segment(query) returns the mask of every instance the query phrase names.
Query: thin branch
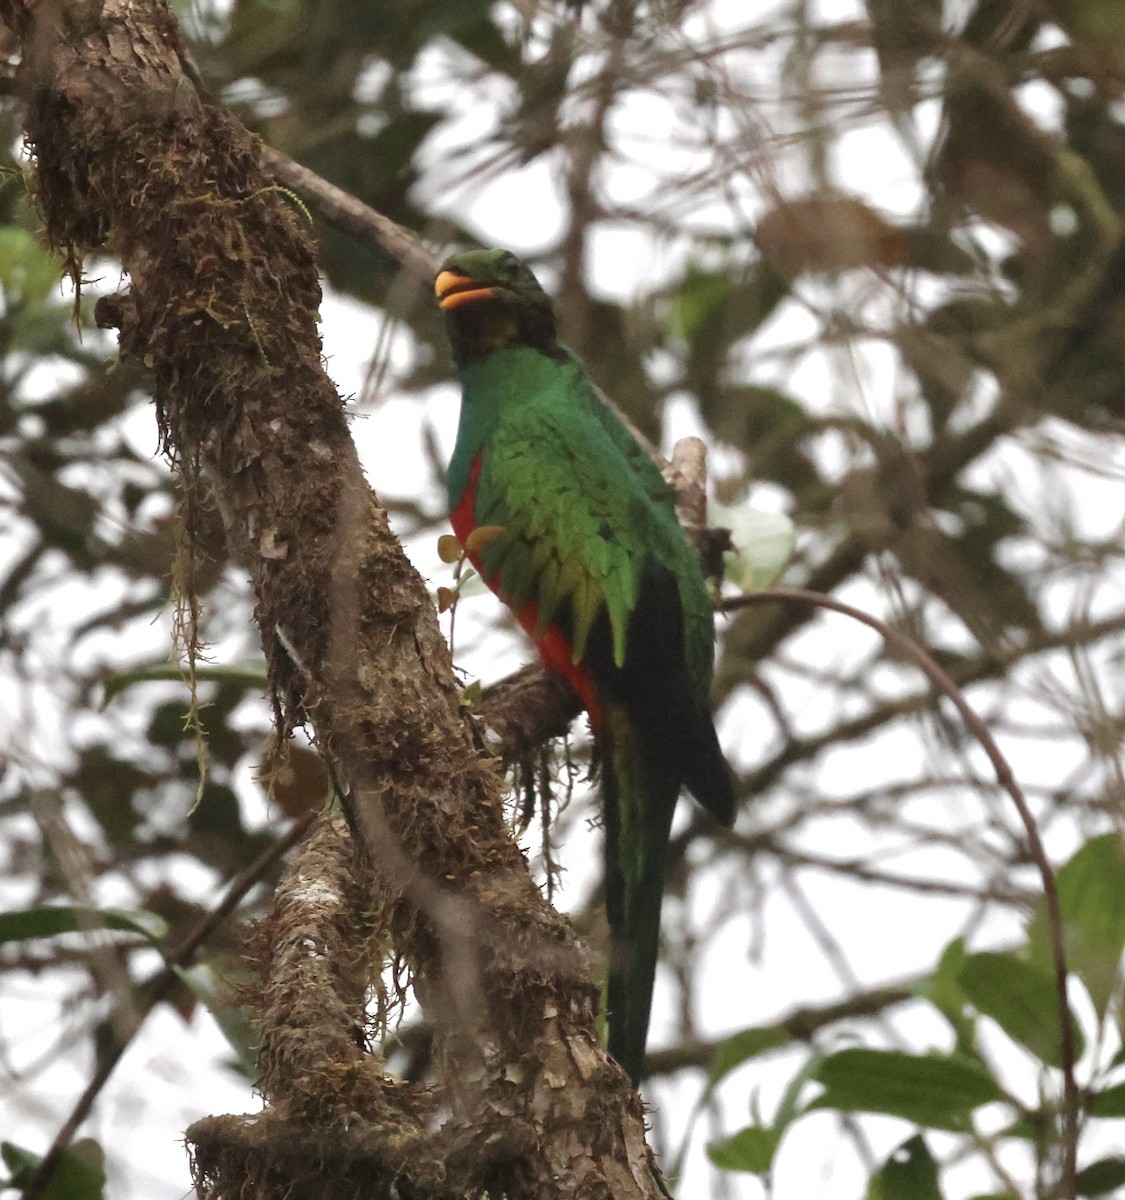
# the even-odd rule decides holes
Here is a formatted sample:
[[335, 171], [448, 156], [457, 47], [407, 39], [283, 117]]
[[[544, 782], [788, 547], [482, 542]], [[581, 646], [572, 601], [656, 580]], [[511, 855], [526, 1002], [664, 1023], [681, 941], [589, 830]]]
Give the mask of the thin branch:
[[763, 604], [795, 602], [841, 613], [877, 631], [890, 646], [918, 666], [936, 690], [952, 702], [967, 727], [983, 748], [995, 772], [998, 783], [1011, 797], [1023, 824], [1029, 851], [1041, 877], [1050, 931], [1060, 1035], [1060, 1054], [1064, 1085], [1064, 1134], [1063, 1195], [1073, 1198], [1075, 1190], [1079, 1095], [1074, 1072], [1075, 1051], [1067, 994], [1067, 968], [1062, 919], [1055, 877], [1044, 847], [1034, 817], [1011, 768], [988, 729], [970, 705], [959, 687], [922, 646], [885, 622], [836, 598], [808, 590], [777, 588], [727, 600], [722, 607], [727, 611]]
[[[798, 762], [810, 760], [826, 748], [863, 738], [894, 720], [923, 711], [930, 702], [931, 693], [921, 691], [891, 698], [868, 711], [817, 734], [803, 737], [791, 736], [772, 757], [756, 768], [743, 784], [746, 794], [756, 795], [773, 785], [785, 769]], [[1083, 622], [1033, 635], [1021, 645], [1008, 644], [971, 659], [958, 659], [948, 673], [953, 685], [960, 688], [999, 676], [1016, 663], [1050, 651], [1094, 642], [1125, 629], [1125, 614], [1117, 613], [1097, 621]], [[727, 610], [734, 605], [724, 604], [721, 609]]]
[[282, 182], [315, 208], [329, 224], [352, 237], [358, 242], [380, 250], [421, 281], [430, 284], [437, 272], [440, 260], [436, 253], [426, 248], [414, 233], [270, 146], [261, 146], [261, 163]]
[[166, 965], [153, 981], [147, 1007], [138, 1013], [128, 1038], [118, 1039], [101, 1059], [94, 1074], [56, 1135], [46, 1155], [37, 1166], [22, 1193], [22, 1200], [39, 1200], [52, 1180], [62, 1155], [66, 1150], [149, 1013], [168, 997], [180, 981], [179, 972], [190, 965], [198, 952], [245, 897], [253, 886], [262, 879], [273, 865], [302, 839], [319, 812], [313, 810], [295, 823], [282, 838], [265, 850], [234, 879], [222, 899], [199, 923], [175, 953], [166, 957]]
[[[922, 975], [853, 994], [845, 999], [820, 1006], [799, 1007], [757, 1028], [783, 1035], [761, 1052], [761, 1057], [784, 1049], [795, 1042], [810, 1042], [819, 1031], [841, 1021], [877, 1017], [888, 1009], [919, 1000], [917, 986], [928, 977]], [[645, 1078], [672, 1074], [682, 1070], [709, 1066], [716, 1052], [729, 1038], [719, 1038], [685, 1043], [671, 1048], [648, 1052], [645, 1061]]]

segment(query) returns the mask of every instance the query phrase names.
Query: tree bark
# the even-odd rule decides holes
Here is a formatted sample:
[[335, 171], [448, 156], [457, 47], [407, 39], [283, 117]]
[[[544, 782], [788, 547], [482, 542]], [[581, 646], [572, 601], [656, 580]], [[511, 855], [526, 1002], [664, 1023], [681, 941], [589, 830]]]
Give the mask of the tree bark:
[[[324, 823], [296, 858], [256, 942], [262, 981], [252, 1000], [262, 1025], [263, 1116], [208, 1118], [188, 1131], [198, 1189], [209, 1196], [419, 1196], [635, 1197], [660, 1195], [664, 1188], [644, 1140], [641, 1102], [597, 1042], [597, 993], [586, 954], [566, 922], [543, 901], [505, 824], [501, 772], [477, 750], [425, 585], [404, 556], [359, 466], [338, 396], [322, 370], [317, 322], [320, 295], [312, 246], [301, 217], [260, 165], [258, 141], [197, 91], [178, 27], [162, 0], [0, 0], [0, 13], [23, 47], [18, 83], [46, 233], [78, 283], [84, 255], [99, 249], [117, 255], [129, 277], [129, 290], [99, 303], [99, 320], [120, 330], [120, 352], [150, 368], [165, 449], [183, 471], [189, 532], [205, 487], [215, 496], [232, 546], [249, 568], [280, 732], [309, 723], [347, 798], [354, 838], [338, 823]], [[389, 1079], [363, 1043], [365, 998], [388, 955], [405, 964], [435, 1030], [440, 1081], [434, 1093], [416, 1093]], [[434, 1133], [435, 1113], [452, 1113]]]

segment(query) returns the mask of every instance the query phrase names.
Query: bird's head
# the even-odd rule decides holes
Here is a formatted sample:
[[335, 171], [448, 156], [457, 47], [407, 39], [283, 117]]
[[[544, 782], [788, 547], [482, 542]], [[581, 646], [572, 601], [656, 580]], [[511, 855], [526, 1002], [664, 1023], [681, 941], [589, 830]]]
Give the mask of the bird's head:
[[557, 351], [555, 318], [551, 301], [527, 266], [510, 251], [498, 249], [453, 255], [443, 263], [434, 284], [436, 299], [445, 316], [455, 359], [461, 364], [485, 357], [494, 350], [511, 345], [529, 345], [549, 353]]

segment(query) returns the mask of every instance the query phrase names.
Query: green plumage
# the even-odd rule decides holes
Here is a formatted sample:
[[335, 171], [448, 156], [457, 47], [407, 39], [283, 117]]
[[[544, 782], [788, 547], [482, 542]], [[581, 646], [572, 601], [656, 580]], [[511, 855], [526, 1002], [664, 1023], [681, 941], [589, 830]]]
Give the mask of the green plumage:
[[551, 304], [527, 268], [505, 250], [455, 256], [445, 264], [435, 286], [448, 326], [463, 391], [460, 427], [447, 480], [458, 536], [483, 526], [502, 527], [477, 553], [482, 574], [535, 638], [547, 664], [562, 673], [587, 703], [602, 759], [607, 911], [612, 937], [608, 991], [610, 1049], [636, 1082], [641, 1074], [659, 937], [659, 920], [668, 836], [678, 795], [683, 785], [725, 825], [734, 819], [734, 797], [708, 709], [714, 634], [711, 602], [699, 564], [676, 519], [672, 494], [659, 471], [615, 415], [599, 400], [577, 356], [557, 342]]

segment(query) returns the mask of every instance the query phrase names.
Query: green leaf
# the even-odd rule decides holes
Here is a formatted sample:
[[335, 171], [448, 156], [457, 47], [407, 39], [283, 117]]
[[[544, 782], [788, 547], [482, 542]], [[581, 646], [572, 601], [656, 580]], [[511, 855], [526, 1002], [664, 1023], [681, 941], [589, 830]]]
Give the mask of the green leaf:
[[[672, 293], [668, 322], [672, 334], [687, 344], [683, 385], [695, 394], [705, 421], [717, 432], [729, 435], [742, 423], [737, 414], [744, 407], [736, 400], [732, 414], [730, 398], [725, 396], [730, 355], [735, 344], [751, 335], [769, 318], [788, 291], [788, 286], [767, 263], [759, 263], [748, 270], [739, 265], [719, 271], [691, 266]], [[798, 406], [802, 427], [806, 418]]]
[[[1120, 886], [1125, 869], [1125, 845], [1118, 833], [1109, 833], [1087, 842], [1056, 874], [1068, 966], [1085, 984], [1099, 1017], [1104, 1016], [1118, 976], [1125, 939], [1125, 889]], [[1050, 969], [1051, 943], [1044, 904], [1041, 900], [1029, 929], [1029, 943], [1034, 960]]]
[[258, 1078], [256, 1030], [244, 1011], [223, 1001], [229, 992], [209, 965], [200, 963], [187, 968], [175, 967], [175, 973], [207, 1008], [235, 1054], [235, 1067], [252, 1081]]
[[510, 72], [521, 61], [518, 54], [508, 43], [497, 24], [485, 16], [454, 25], [450, 32], [451, 38], [491, 67]]
[[778, 1130], [749, 1125], [726, 1140], [708, 1144], [707, 1154], [713, 1164], [725, 1170], [747, 1172], [764, 1176], [769, 1172], [781, 1134]]
[[1122, 10], [1118, 0], [1058, 0], [1052, 7], [1052, 18], [1058, 21], [1071, 40], [1079, 45], [1085, 44], [1106, 55], [1108, 61], [1117, 61], [1121, 50], [1125, 49], [1125, 27], [1122, 20]]
[[43, 906], [0, 914], [0, 943], [52, 937], [63, 934], [105, 929], [139, 934], [155, 944], [159, 943], [168, 933], [168, 924], [156, 914], [142, 910], [95, 909], [78, 906]]
[[226, 784], [216, 782], [214, 774], [205, 779], [196, 803], [187, 817], [187, 837], [184, 844], [186, 849], [198, 859], [215, 867], [224, 875], [232, 875], [238, 872], [270, 843], [272, 836], [265, 830], [248, 831], [242, 821], [242, 809], [234, 790]]
[[792, 557], [796, 540], [793, 522], [784, 513], [768, 512], [755, 508], [744, 499], [740, 504], [727, 506], [713, 501], [708, 507], [708, 524], [712, 527], [729, 529], [732, 549], [724, 554], [724, 577], [732, 582], [744, 593], [768, 587], [779, 577]]
[[[45, 302], [38, 302], [26, 307], [18, 307], [11, 312], [7, 320], [12, 346], [32, 356], [43, 356], [54, 354], [76, 360], [73, 340], [73, 319], [69, 309], [61, 305]], [[57, 277], [52, 281], [57, 284]]]
[[114, 847], [130, 847], [136, 844], [138, 826], [142, 819], [139, 807], [134, 801], [138, 795], [158, 783], [155, 776], [132, 761], [119, 757], [105, 744], [94, 743], [83, 750], [71, 780], [90, 814], [98, 823]]
[[820, 477], [817, 465], [811, 457], [805, 437], [815, 425], [797, 400], [776, 389], [732, 382], [723, 374], [710, 392], [696, 385], [702, 416], [711, 430], [719, 437], [738, 445], [753, 446], [753, 471], [755, 479], [774, 481], [796, 496], [819, 495]]
[[[100, 1145], [92, 1139], [86, 1138], [75, 1142], [61, 1154], [48, 1184], [41, 1194], [42, 1200], [102, 1200], [105, 1185], [104, 1158]], [[42, 1157], [9, 1142], [2, 1142], [0, 1146], [0, 1154], [10, 1173], [9, 1187], [22, 1188], [27, 1184]]]
[[806, 1110], [801, 1103], [801, 1095], [806, 1083], [816, 1077], [816, 1073], [825, 1056], [818, 1052], [813, 1054], [790, 1080], [779, 1102], [774, 1118], [774, 1126], [781, 1132]]
[[950, 942], [941, 955], [937, 967], [931, 976], [915, 984], [911, 990], [934, 1005], [952, 1026], [956, 1037], [955, 1052], [961, 1057], [976, 1058], [975, 1047], [976, 1023], [968, 1008], [967, 1000], [959, 976], [966, 957], [964, 939], [958, 938]]
[[676, 335], [689, 343], [695, 341], [707, 323], [715, 319], [722, 311], [730, 298], [735, 286], [731, 275], [725, 272], [713, 272], [690, 268], [680, 284], [674, 296], [671, 315], [671, 326]]
[[1116, 1118], [1125, 1117], [1125, 1083], [1121, 1083], [1098, 1092], [1092, 1093], [1087, 1099], [1087, 1111], [1090, 1116], [1105, 1118]]
[[1027, 1110], [1009, 1123], [1001, 1127], [994, 1136], [994, 1140], [998, 1142], [1004, 1139], [1020, 1139], [1042, 1146], [1055, 1136], [1050, 1115], [1042, 1110]]
[[[1062, 1065], [1060, 1025], [1053, 974], [1039, 966], [1009, 954], [983, 953], [967, 957], [958, 976], [967, 997], [979, 1011], [995, 1020], [1009, 1036], [1027, 1048], [1044, 1062], [1057, 1067]], [[1083, 1038], [1073, 1016], [1068, 1013], [1074, 1040], [1075, 1058], [1082, 1053]]]
[[1004, 1097], [995, 1079], [977, 1063], [936, 1054], [920, 1056], [896, 1051], [883, 1051], [855, 1048], [841, 1051], [826, 1057], [812, 1076], [827, 1089], [811, 1107], [882, 1113], [902, 1117], [924, 1126], [954, 1130], [967, 1129], [971, 1110]]
[[[177, 665], [163, 660], [146, 664], [126, 672], [108, 675], [102, 680], [103, 694], [103, 707], [112, 699], [128, 688], [139, 683], [159, 681], [184, 682], [184, 671]], [[194, 673], [196, 681], [240, 684], [245, 687], [266, 688], [268, 681], [265, 660], [251, 660], [243, 664], [211, 667], [197, 666]]]
[[1125, 1157], [1113, 1156], [1094, 1162], [1077, 1173], [1075, 1183], [1076, 1195], [1094, 1197], [1101, 1196], [1115, 1191], [1125, 1185]]
[[771, 1050], [787, 1044], [792, 1039], [784, 1030], [776, 1026], [762, 1026], [745, 1029], [720, 1043], [715, 1050], [710, 1064], [709, 1089], [737, 1067]]
[[937, 1165], [921, 1135], [915, 1135], [900, 1146], [886, 1161], [880, 1171], [871, 1178], [867, 1193], [867, 1200], [942, 1200], [939, 1185]]
[[[58, 288], [63, 272], [63, 263], [57, 256], [45, 250], [31, 233], [19, 226], [7, 225], [0, 228], [0, 283], [9, 302], [16, 301], [22, 305], [34, 304], [45, 300]], [[54, 307], [60, 315], [67, 311], [61, 302]]]

